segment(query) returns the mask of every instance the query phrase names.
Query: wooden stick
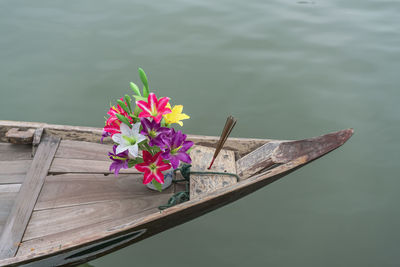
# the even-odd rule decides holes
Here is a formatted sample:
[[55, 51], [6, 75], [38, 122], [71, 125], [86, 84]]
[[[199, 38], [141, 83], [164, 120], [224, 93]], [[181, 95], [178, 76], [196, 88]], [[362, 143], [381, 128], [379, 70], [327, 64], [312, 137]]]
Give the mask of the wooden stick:
[[224, 127], [217, 145], [216, 148], [216, 149], [209, 167], [207, 168], [210, 169], [211, 169], [212, 165], [213, 165], [214, 161], [224, 145], [233, 128], [236, 124], [237, 120], [234, 117], [230, 116], [227, 119]]

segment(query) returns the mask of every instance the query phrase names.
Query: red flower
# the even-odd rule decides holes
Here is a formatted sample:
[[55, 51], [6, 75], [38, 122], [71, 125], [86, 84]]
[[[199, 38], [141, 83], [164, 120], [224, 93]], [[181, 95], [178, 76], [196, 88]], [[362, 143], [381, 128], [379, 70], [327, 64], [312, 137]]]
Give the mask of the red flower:
[[159, 183], [163, 184], [164, 182], [164, 176], [162, 172], [167, 170], [171, 168], [171, 165], [167, 163], [163, 162], [163, 160], [161, 156], [161, 152], [159, 152], [153, 156], [148, 151], [144, 150], [143, 151], [143, 158], [144, 162], [142, 163], [136, 164], [135, 167], [138, 171], [143, 172], [144, 172], [144, 175], [143, 184], [147, 184], [149, 183], [154, 179]]
[[143, 101], [141, 100], [136, 102], [137, 106], [139, 106], [142, 110], [138, 117], [140, 118], [147, 117], [152, 117], [158, 124], [161, 120], [163, 115], [171, 113], [171, 109], [165, 106], [169, 103], [169, 98], [167, 97], [163, 97], [158, 100], [156, 96], [153, 92], [148, 95], [148, 102]]

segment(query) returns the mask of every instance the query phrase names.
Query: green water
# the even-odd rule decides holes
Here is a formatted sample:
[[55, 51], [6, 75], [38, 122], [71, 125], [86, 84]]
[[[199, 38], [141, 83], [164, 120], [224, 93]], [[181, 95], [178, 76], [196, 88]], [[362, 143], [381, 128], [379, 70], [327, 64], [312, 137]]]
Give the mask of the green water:
[[128, 81], [140, 82], [135, 71], [140, 65], [147, 71], [152, 89], [158, 94], [170, 96], [175, 103], [182, 103], [192, 119], [183, 125], [186, 132], [195, 134], [218, 135], [228, 114], [232, 114], [239, 119], [232, 136], [287, 139], [306, 138], [349, 127], [355, 128], [355, 135], [345, 146], [283, 179], [237, 202], [183, 225], [91, 262], [93, 266], [320, 266], [400, 266], [400, 240], [399, 178], [400, 90], [400, 5], [398, 1], [287, 1], [190, 0], [150, 1], [35, 1], [1, 0], [0, 5], [0, 119], [30, 121], [101, 127], [109, 103], [129, 91]]

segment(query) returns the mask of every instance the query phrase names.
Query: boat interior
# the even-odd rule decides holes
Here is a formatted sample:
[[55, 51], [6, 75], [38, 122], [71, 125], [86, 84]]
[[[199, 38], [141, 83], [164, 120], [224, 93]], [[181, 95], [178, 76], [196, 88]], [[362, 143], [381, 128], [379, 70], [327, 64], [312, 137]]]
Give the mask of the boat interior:
[[[104, 232], [115, 233], [122, 227], [132, 225], [143, 217], [160, 212], [159, 207], [166, 204], [173, 195], [190, 187], [190, 200], [201, 198], [214, 191], [233, 186], [247, 179], [261, 174], [291, 160], [307, 154], [312, 158], [319, 157], [322, 151], [335, 149], [341, 143], [348, 139], [349, 132], [343, 133], [338, 137], [337, 133], [327, 138], [297, 141], [283, 141], [260, 139], [229, 138], [210, 171], [236, 174], [240, 176], [211, 174], [207, 175], [191, 175], [190, 184], [176, 183], [161, 192], [151, 190], [142, 184], [143, 174], [137, 172], [135, 168], [123, 169], [117, 178], [109, 169], [110, 160], [106, 154], [112, 150], [112, 143], [100, 144], [101, 130], [64, 129], [55, 127], [38, 131], [41, 127], [18, 125], [19, 136], [7, 133], [16, 125], [10, 123], [7, 127], [0, 128], [0, 243], [2, 247], [0, 259], [58, 250], [70, 246], [86, 242], [88, 237], [102, 236]], [[191, 152], [192, 162], [191, 171], [197, 172], [206, 171], [213, 155], [218, 137], [188, 136], [196, 143]], [[28, 136], [28, 144], [15, 144], [21, 141], [21, 133], [33, 128], [37, 130]], [[325, 140], [330, 140], [332, 144], [324, 145]], [[176, 179], [182, 179], [178, 171]]]

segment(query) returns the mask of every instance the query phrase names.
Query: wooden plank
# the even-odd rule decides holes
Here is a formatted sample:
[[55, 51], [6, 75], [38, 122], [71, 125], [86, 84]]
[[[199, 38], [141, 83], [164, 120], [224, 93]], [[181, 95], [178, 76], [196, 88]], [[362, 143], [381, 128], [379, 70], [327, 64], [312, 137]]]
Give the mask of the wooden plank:
[[[10, 212], [20, 188], [21, 184], [8, 184], [4, 185], [0, 185], [0, 229], [1, 227], [2, 229], [6, 222]], [[0, 232], [1, 234], [1, 229]]]
[[26, 230], [23, 240], [24, 241], [36, 238], [45, 238], [45, 236], [60, 233], [62, 232], [112, 220], [116, 218], [127, 217], [161, 205], [166, 203], [172, 194], [169, 192], [162, 192], [156, 196], [152, 194], [139, 196], [133, 196], [129, 199], [124, 199], [94, 203], [76, 206], [42, 210], [33, 212], [32, 217]]
[[[115, 178], [114, 174], [106, 176], [99, 174], [61, 174], [63, 175], [47, 176], [44, 185], [37, 202], [34, 210], [40, 210], [64, 207], [101, 202], [112, 200], [116, 200], [131, 199], [140, 196], [152, 196], [156, 199], [160, 193], [149, 189], [142, 184], [143, 174], [122, 174]], [[170, 187], [162, 192], [168, 193], [172, 193], [174, 187]]]
[[158, 206], [139, 213], [132, 214], [113, 212], [114, 217], [111, 219], [77, 228], [49, 235], [44, 238], [38, 238], [22, 241], [16, 256], [25, 256], [31, 254], [45, 253], [49, 251], [59, 251], [69, 247], [87, 243], [100, 238], [104, 236], [108, 236], [119, 232], [123, 229], [139, 223], [141, 221], [148, 215], [160, 213]]
[[[5, 134], [9, 128], [15, 128], [25, 129], [34, 128], [44, 128], [46, 133], [58, 136], [65, 140], [85, 141], [99, 143], [102, 135], [102, 129], [100, 128], [77, 126], [56, 125], [43, 123], [31, 122], [9, 121], [0, 121], [0, 141], [6, 142]], [[248, 153], [271, 140], [266, 139], [244, 138], [228, 138], [224, 146], [225, 149], [237, 151], [242, 156]], [[194, 144], [211, 147], [215, 147], [219, 139], [219, 137], [212, 136], [188, 135], [188, 139], [196, 143]], [[110, 138], [106, 138], [104, 143], [110, 144], [114, 143]]]
[[241, 179], [245, 179], [258, 172], [268, 167], [273, 165], [274, 163], [271, 158], [273, 153], [281, 142], [270, 142], [266, 144], [251, 152], [245, 156], [236, 161], [236, 166], [237, 172]]
[[58, 158], [82, 159], [89, 160], [97, 160], [111, 162], [108, 156], [108, 152], [112, 152], [112, 145], [108, 145], [88, 142], [78, 141], [62, 140], [58, 150], [55, 157]]
[[19, 160], [17, 161], [0, 161], [0, 184], [15, 183], [22, 183], [24, 180], [26, 176], [27, 171], [29, 168], [32, 162], [32, 160]]
[[9, 161], [24, 160], [31, 159], [31, 149], [32, 149], [31, 145], [19, 145], [7, 143], [0, 143], [0, 161]]
[[58, 137], [45, 136], [39, 146], [35, 156], [29, 169], [25, 180], [16, 199], [6, 223], [1, 236], [0, 237], [0, 258], [5, 258], [12, 257], [17, 253], [18, 245], [21, 240], [32, 212], [47, 173], [59, 144], [60, 140]]
[[[215, 149], [201, 146], [194, 146], [190, 154], [192, 161], [191, 171], [204, 171], [223, 172], [236, 174], [235, 156], [233, 151], [227, 150], [221, 150], [214, 163], [212, 168], [209, 170], [207, 169], [212, 159]], [[237, 178], [235, 177], [223, 175], [196, 175], [192, 174], [190, 180], [190, 200], [204, 196], [218, 189], [232, 185], [237, 182]]]
[[[63, 173], [96, 173], [109, 174], [114, 173], [109, 171], [109, 168], [111, 164], [111, 160], [105, 161], [93, 160], [71, 159], [59, 158], [55, 158], [49, 172], [54, 174]], [[130, 168], [128, 169], [121, 169], [120, 172], [121, 174], [126, 173], [134, 174], [135, 173], [140, 173], [134, 168]]]

